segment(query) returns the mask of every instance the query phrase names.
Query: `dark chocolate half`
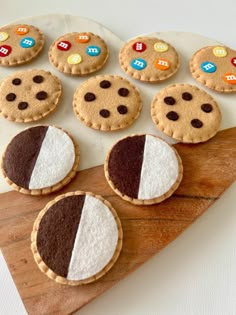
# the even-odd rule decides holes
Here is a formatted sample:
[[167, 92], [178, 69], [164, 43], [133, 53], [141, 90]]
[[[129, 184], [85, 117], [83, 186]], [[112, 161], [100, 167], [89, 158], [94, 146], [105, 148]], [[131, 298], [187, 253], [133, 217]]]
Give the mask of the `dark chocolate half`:
[[108, 162], [108, 168], [109, 178], [113, 183], [115, 187], [122, 193], [132, 198], [137, 199], [138, 195], [141, 173], [143, 160], [145, 140], [145, 135], [141, 136], [135, 136], [126, 138], [118, 142], [111, 150]]
[[14, 137], [7, 147], [3, 161], [3, 168], [8, 178], [17, 185], [24, 188], [28, 189], [31, 176], [33, 170], [45, 136], [48, 128], [47, 126], [36, 126], [28, 129], [20, 133]]
[[68, 273], [69, 266], [76, 236], [81, 216], [85, 198], [85, 195], [75, 195], [73, 196], [69, 196], [58, 201], [49, 208], [41, 220], [37, 234], [36, 245], [37, 243], [37, 249], [44, 263], [54, 272], [58, 275], [66, 278]]

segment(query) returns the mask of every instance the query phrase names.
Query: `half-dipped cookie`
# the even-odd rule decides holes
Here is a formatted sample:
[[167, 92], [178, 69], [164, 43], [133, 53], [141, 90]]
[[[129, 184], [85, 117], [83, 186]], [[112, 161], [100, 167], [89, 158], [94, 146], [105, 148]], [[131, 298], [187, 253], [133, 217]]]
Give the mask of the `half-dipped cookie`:
[[195, 86], [187, 84], [174, 84], [176, 85], [171, 85], [164, 88], [156, 94], [152, 102], [151, 109], [151, 114], [153, 121], [159, 130], [176, 140], [187, 143], [197, 143], [206, 141], [215, 135], [218, 130], [219, 130], [221, 122], [221, 112], [217, 103], [212, 96]]
[[16, 135], [10, 142], [6, 148], [2, 158], [1, 166], [3, 175], [8, 184], [14, 189], [22, 193], [34, 195], [42, 195], [50, 193], [60, 189], [71, 181], [76, 174], [79, 163], [79, 150], [78, 146], [70, 134], [64, 130], [58, 127], [41, 125], [41, 126], [32, 127], [25, 130]]
[[171, 146], [161, 139], [153, 135], [132, 135], [119, 140], [111, 149], [106, 158], [104, 167], [106, 179], [113, 190], [123, 199], [138, 205], [146, 205], [158, 203], [171, 196], [178, 187], [182, 179], [183, 169], [181, 159], [176, 150]]
[[101, 75], [90, 78], [78, 87], [74, 95], [73, 104], [74, 111], [77, 117], [86, 125], [91, 128], [103, 131], [113, 131], [125, 128], [129, 126], [139, 117], [142, 107], [142, 102], [140, 94], [137, 88], [127, 80], [119, 76], [107, 75]]
[[0, 114], [8, 120], [20, 123], [26, 123], [39, 120], [47, 116], [51, 113], [56, 110], [62, 94], [62, 86], [60, 80], [54, 75], [52, 75], [49, 71], [33, 69], [35, 70], [20, 71], [10, 75], [3, 80], [0, 85]]
[[110, 204], [100, 196], [95, 195], [91, 193], [76, 191], [59, 196], [54, 200], [48, 203], [45, 207], [39, 214], [35, 222], [31, 236], [31, 248], [36, 262], [41, 271], [50, 278], [62, 284], [77, 285], [89, 283], [94, 281], [106, 274], [116, 261], [120, 253], [122, 245], [122, 230], [120, 221], [115, 211]]

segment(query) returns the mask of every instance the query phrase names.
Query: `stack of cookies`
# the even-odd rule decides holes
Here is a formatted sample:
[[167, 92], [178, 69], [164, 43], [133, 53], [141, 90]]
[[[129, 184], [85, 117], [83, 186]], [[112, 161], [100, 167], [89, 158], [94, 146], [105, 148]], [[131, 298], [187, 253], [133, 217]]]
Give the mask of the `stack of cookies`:
[[[115, 210], [110, 203], [100, 196], [82, 191], [77, 191], [58, 196], [44, 207], [36, 219], [32, 234], [32, 251], [36, 262], [41, 270], [50, 278], [62, 284], [77, 285], [93, 282], [108, 272], [118, 258], [121, 251], [123, 236], [121, 223]], [[171, 44], [155, 37], [142, 36], [130, 40], [121, 48], [119, 56], [120, 66], [126, 75], [145, 84], [156, 84], [158, 91], [150, 104], [150, 114], [155, 125], [161, 134], [178, 141], [189, 144], [195, 144], [209, 140], [218, 132], [221, 122], [221, 111], [215, 99], [209, 94], [196, 86], [185, 83], [172, 84], [158, 90], [158, 84], [174, 76], [181, 66], [179, 54]], [[105, 67], [109, 56], [109, 48], [105, 41], [98, 35], [88, 32], [74, 32], [60, 36], [51, 44], [48, 54], [51, 65], [57, 70], [67, 75], [83, 77], [89, 75], [75, 90], [71, 109], [82, 124], [99, 132], [114, 132], [128, 127], [135, 123], [142, 113], [142, 95], [134, 83], [123, 77], [110, 74], [90, 76]], [[139, 206], [159, 203], [170, 197], [180, 185], [184, 172], [181, 158], [175, 148], [156, 135], [144, 134], [141, 129], [139, 134], [128, 134], [113, 144], [104, 160], [104, 174], [109, 185], [120, 198]], [[28, 128], [14, 136], [3, 153], [1, 167], [4, 178], [11, 187], [21, 193], [39, 196], [55, 192], [70, 182], [76, 174], [80, 159], [79, 146], [70, 133], [58, 126], [40, 124]], [[12, 123], [27, 123], [40, 120], [58, 110], [62, 95], [62, 83], [56, 75], [42, 69], [13, 72], [0, 83], [0, 114]], [[203, 48], [195, 53], [190, 62], [190, 71], [196, 80], [207, 87], [223, 93], [236, 93], [236, 52], [226, 47], [217, 46]], [[45, 41], [43, 33], [33, 25], [10, 25], [0, 28], [0, 66], [12, 67], [28, 63], [42, 51]]]

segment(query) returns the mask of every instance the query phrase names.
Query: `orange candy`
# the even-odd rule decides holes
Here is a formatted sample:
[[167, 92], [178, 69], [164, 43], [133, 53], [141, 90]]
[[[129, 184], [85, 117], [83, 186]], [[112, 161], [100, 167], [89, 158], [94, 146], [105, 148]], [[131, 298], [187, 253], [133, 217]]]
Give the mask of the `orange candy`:
[[158, 58], [160, 59], [156, 59], [154, 63], [155, 67], [160, 70], [168, 70], [170, 67], [171, 66], [170, 61], [166, 60], [168, 59]]
[[29, 27], [22, 25], [18, 27], [17, 27], [15, 31], [16, 34], [19, 35], [24, 35], [28, 33], [29, 31]]
[[81, 34], [77, 36], [76, 41], [79, 43], [86, 43], [90, 41], [90, 35], [86, 33], [81, 33]]
[[223, 79], [226, 83], [231, 84], [236, 84], [236, 73], [231, 73], [231, 72], [229, 73], [225, 73], [223, 77]]

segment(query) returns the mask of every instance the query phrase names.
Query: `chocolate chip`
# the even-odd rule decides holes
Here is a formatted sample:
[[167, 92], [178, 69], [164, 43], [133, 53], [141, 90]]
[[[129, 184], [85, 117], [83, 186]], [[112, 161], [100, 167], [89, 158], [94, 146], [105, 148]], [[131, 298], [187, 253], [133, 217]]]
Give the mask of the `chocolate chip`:
[[96, 98], [95, 94], [90, 92], [89, 92], [85, 94], [84, 97], [85, 101], [90, 102], [95, 100]]
[[18, 105], [18, 109], [21, 110], [23, 110], [27, 108], [28, 107], [28, 103], [26, 102], [20, 102]]
[[194, 119], [191, 121], [191, 125], [195, 128], [201, 128], [203, 125], [202, 121], [198, 119]]
[[191, 101], [192, 99], [192, 94], [188, 93], [190, 92], [185, 92], [183, 93], [182, 94], [182, 99], [187, 101]]
[[44, 81], [44, 77], [40, 75], [37, 75], [33, 77], [33, 80], [34, 82], [39, 84], [43, 82]]
[[179, 115], [174, 111], [171, 111], [167, 113], [166, 116], [169, 120], [175, 121], [179, 119]]
[[36, 94], [36, 98], [39, 100], [45, 100], [48, 96], [47, 92], [43, 91], [41, 91]]
[[201, 107], [202, 111], [207, 112], [205, 113], [209, 113], [212, 112], [213, 108], [211, 104], [205, 103], [207, 104], [202, 104]]
[[176, 102], [174, 98], [170, 96], [164, 98], [164, 102], [168, 105], [174, 105]]
[[6, 100], [10, 102], [15, 100], [16, 99], [16, 95], [13, 93], [9, 93], [8, 95], [7, 93]]
[[21, 79], [17, 78], [16, 78], [12, 80], [12, 84], [15, 85], [20, 85], [21, 83]]
[[100, 110], [99, 114], [104, 118], [108, 118], [110, 115], [110, 111], [105, 109], [101, 109], [103, 110]]
[[129, 90], [126, 88], [121, 88], [118, 90], [118, 94], [123, 97], [127, 97], [129, 93]]
[[110, 87], [111, 86], [111, 82], [107, 80], [104, 80], [100, 82], [100, 87], [104, 89], [106, 89]]
[[128, 111], [128, 110], [127, 106], [123, 105], [119, 105], [117, 108], [117, 110], [119, 113], [119, 114], [123, 115], [127, 113]]

